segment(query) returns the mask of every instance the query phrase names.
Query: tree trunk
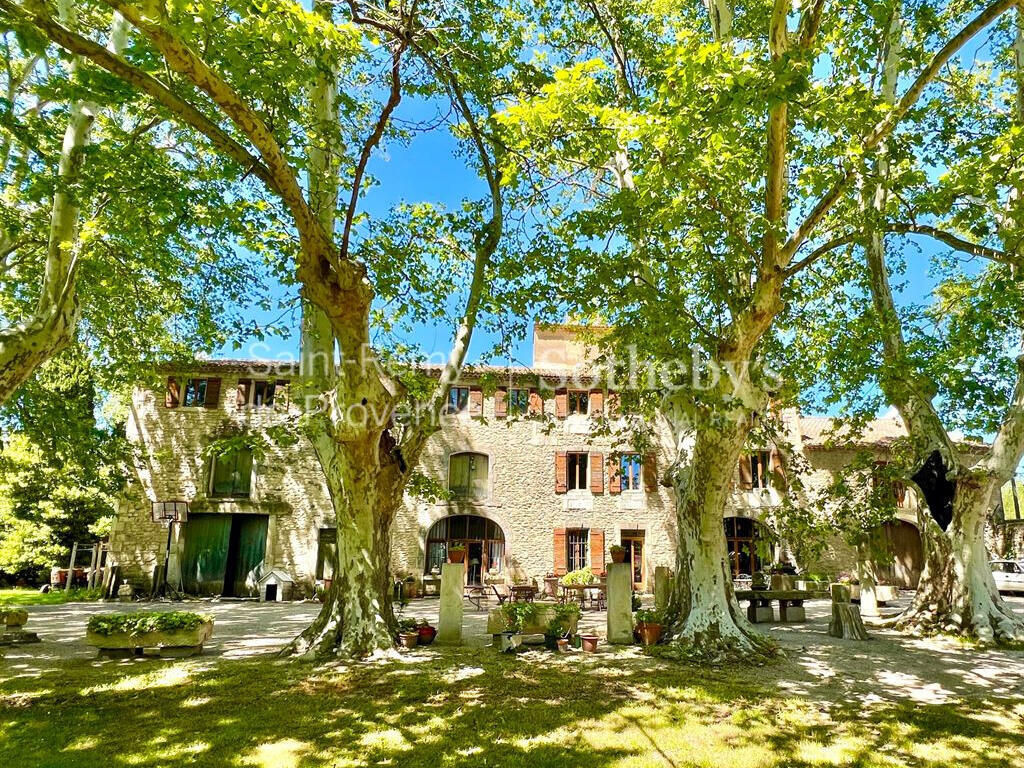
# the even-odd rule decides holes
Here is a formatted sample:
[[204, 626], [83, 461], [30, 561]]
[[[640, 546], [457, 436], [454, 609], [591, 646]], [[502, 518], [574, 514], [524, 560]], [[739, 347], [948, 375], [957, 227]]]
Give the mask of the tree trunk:
[[337, 657], [363, 658], [393, 648], [397, 626], [393, 612], [390, 567], [391, 525], [403, 491], [383, 479], [390, 474], [374, 471], [378, 463], [378, 439], [356, 446], [349, 442], [341, 450], [326, 433], [313, 441], [330, 490], [337, 521], [337, 554], [334, 565], [334, 578], [317, 619], [283, 651], [285, 655], [311, 656], [319, 660]]
[[748, 658], [774, 655], [774, 643], [767, 637], [756, 631], [743, 614], [735, 597], [729, 564], [723, 524], [724, 510], [739, 455], [748, 431], [743, 421], [724, 419], [725, 426], [704, 425], [698, 432], [690, 461], [681, 460], [673, 476], [678, 534], [676, 581], [669, 613], [672, 642], [690, 647], [693, 653], [706, 657], [729, 655]]
[[925, 563], [917, 593], [912, 603], [894, 624], [899, 629], [918, 632], [949, 632], [975, 638], [983, 642], [1010, 642], [1024, 640], [1024, 620], [1007, 607], [995, 586], [984, 541], [984, 529], [989, 506], [997, 481], [980, 479], [966, 471], [958, 478], [953, 503], [953, 519], [944, 533], [929, 514], [921, 513]]

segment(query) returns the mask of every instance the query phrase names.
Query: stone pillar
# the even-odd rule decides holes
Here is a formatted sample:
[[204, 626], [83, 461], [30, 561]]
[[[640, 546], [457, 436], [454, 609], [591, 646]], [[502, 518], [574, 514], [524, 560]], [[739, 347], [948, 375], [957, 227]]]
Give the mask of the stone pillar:
[[633, 640], [632, 591], [632, 566], [628, 563], [612, 563], [607, 566], [607, 639], [610, 644], [631, 644]]
[[442, 565], [440, 595], [440, 603], [437, 640], [438, 644], [460, 645], [462, 641], [463, 601], [463, 589], [465, 573], [463, 563], [446, 563]]
[[655, 609], [658, 611], [666, 611], [668, 604], [672, 586], [671, 579], [671, 570], [666, 566], [656, 566], [654, 580]]

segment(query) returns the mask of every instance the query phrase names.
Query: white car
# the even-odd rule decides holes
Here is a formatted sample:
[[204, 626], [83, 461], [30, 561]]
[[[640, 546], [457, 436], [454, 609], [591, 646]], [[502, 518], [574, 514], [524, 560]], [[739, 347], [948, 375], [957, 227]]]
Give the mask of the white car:
[[996, 586], [999, 592], [1017, 592], [1024, 593], [1024, 562], [1009, 560], [992, 560], [990, 564]]

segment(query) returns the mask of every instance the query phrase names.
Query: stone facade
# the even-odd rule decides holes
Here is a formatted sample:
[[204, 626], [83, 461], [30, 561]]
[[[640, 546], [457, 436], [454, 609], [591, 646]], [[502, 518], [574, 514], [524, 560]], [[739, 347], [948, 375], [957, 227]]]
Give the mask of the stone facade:
[[[588, 394], [590, 411], [611, 414], [615, 397], [587, 382], [565, 385], [566, 369], [585, 358], [585, 350], [568, 329], [552, 329], [536, 336], [534, 368], [476, 370], [463, 376], [465, 411], [446, 418], [445, 427], [430, 439], [422, 458], [420, 471], [446, 487], [454, 455], [475, 453], [473, 497], [434, 501], [409, 497], [395, 520], [392, 571], [422, 578], [429, 570], [428, 534], [437, 522], [456, 516], [484, 517], [496, 524], [504, 539], [503, 554], [490, 565], [490, 577], [508, 582], [524, 580], [540, 584], [546, 575], [567, 569], [569, 540], [585, 541], [582, 555], [594, 568], [603, 569], [609, 547], [626, 539], [642, 542], [642, 556], [637, 557], [641, 588], [652, 588], [655, 566], [673, 567], [676, 537], [672, 492], [656, 480], [672, 453], [666, 429], [653, 429], [655, 447], [642, 457], [644, 476], [635, 489], [612, 492], [622, 446], [594, 433], [592, 415], [572, 414], [566, 390], [576, 386]], [[127, 434], [138, 449], [135, 480], [125, 495], [111, 534], [111, 551], [125, 578], [144, 588], [163, 556], [168, 529], [151, 519], [152, 501], [187, 500], [193, 522], [173, 526], [171, 579], [184, 558], [195, 568], [195, 552], [189, 555], [188, 539], [202, 516], [263, 516], [266, 520], [262, 569], [278, 568], [294, 578], [296, 594], [310, 594], [316, 581], [321, 531], [333, 528], [333, 511], [316, 457], [304, 440], [286, 447], [270, 441], [255, 455], [248, 495], [215, 494], [208, 446], [217, 437], [263, 434], [267, 427], [288, 423], [299, 411], [287, 398], [288, 367], [268, 367], [254, 361], [208, 361], [166, 376], [170, 394], [162, 386], [136, 389], [132, 402]], [[821, 436], [828, 419], [803, 419], [794, 411], [784, 416], [788, 442], [806, 459], [805, 487], [809, 494], [827, 485], [852, 456], [852, 450], [829, 447]], [[749, 488], [740, 472], [727, 515], [767, 522], [781, 498], [773, 487]], [[853, 568], [853, 552], [838, 539], [812, 568], [833, 573]], [[567, 454], [586, 454], [588, 466], [581, 489], [566, 488]], [[898, 422], [881, 420], [871, 426], [871, 445], [884, 457], [885, 442], [903, 431]], [[201, 408], [188, 405], [189, 380], [205, 379], [209, 397]], [[257, 382], [276, 382], [276, 398], [270, 408], [256, 404]], [[529, 413], [513, 414], [512, 387], [530, 391]], [[909, 490], [898, 517], [916, 526], [917, 501]], [[786, 547], [778, 547], [774, 557], [786, 557]]]

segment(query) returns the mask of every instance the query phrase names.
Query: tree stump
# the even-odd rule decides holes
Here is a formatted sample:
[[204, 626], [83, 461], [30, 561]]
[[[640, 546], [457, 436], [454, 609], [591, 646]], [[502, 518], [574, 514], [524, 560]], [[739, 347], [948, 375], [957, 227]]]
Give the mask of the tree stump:
[[859, 607], [850, 603], [838, 602], [832, 602], [832, 616], [829, 626], [829, 635], [843, 639], [865, 640], [869, 638], [860, 615]]

